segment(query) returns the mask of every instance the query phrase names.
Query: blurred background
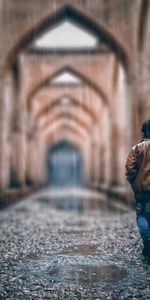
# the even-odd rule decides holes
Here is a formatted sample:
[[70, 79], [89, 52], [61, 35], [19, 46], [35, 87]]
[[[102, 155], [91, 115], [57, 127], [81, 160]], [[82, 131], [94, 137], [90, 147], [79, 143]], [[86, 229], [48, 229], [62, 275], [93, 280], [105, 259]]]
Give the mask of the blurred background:
[[20, 0], [0, 0], [1, 21], [0, 32], [1, 43], [0, 49], [0, 179], [1, 203], [13, 201], [42, 187], [58, 188], [81, 187], [105, 193], [110, 198], [132, 203], [133, 198], [125, 178], [125, 162], [130, 149], [140, 138], [140, 128], [143, 121], [149, 117], [150, 108], [149, 93], [150, 68], [149, 61], [150, 18], [149, 1], [113, 0], [109, 1], [103, 0], [67, 0], [32, 0], [28, 1]]

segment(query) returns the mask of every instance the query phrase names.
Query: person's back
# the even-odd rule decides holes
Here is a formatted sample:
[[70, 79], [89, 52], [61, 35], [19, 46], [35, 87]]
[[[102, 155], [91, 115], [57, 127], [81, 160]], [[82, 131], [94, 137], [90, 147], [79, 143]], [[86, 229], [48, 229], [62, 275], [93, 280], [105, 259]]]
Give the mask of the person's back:
[[133, 147], [130, 153], [127, 161], [126, 166], [127, 173], [126, 173], [128, 181], [130, 182], [134, 191], [137, 192], [145, 190], [150, 190], [150, 138], [144, 138], [142, 141]]
[[150, 259], [150, 120], [148, 120], [143, 123], [142, 130], [144, 137], [142, 141], [133, 147], [129, 154], [126, 164], [126, 173], [127, 179], [131, 185], [132, 188], [135, 193], [136, 203], [137, 220], [137, 224], [139, 228], [140, 233], [144, 243], [144, 248], [143, 252], [144, 256], [149, 257]]

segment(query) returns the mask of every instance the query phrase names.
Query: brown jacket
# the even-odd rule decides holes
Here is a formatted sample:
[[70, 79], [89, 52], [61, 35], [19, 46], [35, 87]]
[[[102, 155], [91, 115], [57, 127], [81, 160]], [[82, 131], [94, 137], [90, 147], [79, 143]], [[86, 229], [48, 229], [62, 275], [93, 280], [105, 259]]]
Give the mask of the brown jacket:
[[139, 192], [145, 190], [150, 190], [150, 138], [144, 138], [140, 143], [134, 146], [129, 154], [126, 164], [126, 175], [127, 179], [131, 185], [133, 190], [136, 192]]

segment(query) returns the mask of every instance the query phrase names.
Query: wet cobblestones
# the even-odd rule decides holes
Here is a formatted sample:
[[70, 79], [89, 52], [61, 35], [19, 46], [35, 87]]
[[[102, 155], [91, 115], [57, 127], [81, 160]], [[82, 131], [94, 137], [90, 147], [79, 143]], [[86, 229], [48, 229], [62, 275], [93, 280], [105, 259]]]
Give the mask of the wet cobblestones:
[[142, 249], [142, 243], [136, 228], [134, 212], [129, 211], [125, 213], [97, 210], [82, 212], [71, 210], [58, 210], [52, 207], [46, 202], [38, 201], [35, 199], [20, 203], [4, 211], [0, 211], [0, 279], [0, 299], [13, 299], [17, 300], [36, 299], [107, 299], [115, 300], [119, 299], [150, 299], [150, 268], [147, 264], [143, 262], [141, 253]]

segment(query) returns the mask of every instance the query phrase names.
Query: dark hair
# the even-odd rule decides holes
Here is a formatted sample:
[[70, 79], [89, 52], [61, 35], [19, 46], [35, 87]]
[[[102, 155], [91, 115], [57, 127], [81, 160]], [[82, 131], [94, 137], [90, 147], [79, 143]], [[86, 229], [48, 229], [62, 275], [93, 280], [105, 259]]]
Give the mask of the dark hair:
[[142, 131], [144, 135], [144, 137], [150, 137], [150, 120], [145, 120], [143, 123], [142, 127]]

